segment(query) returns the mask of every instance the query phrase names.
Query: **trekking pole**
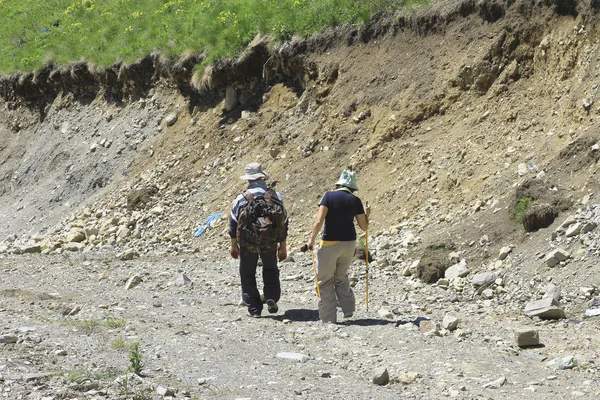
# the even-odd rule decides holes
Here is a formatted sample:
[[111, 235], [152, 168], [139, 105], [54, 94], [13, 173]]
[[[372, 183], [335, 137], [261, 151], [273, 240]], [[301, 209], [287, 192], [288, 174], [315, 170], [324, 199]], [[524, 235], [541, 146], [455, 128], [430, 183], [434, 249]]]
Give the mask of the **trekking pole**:
[[[319, 284], [318, 279], [318, 275], [315, 263], [314, 252], [312, 248], [310, 250], [311, 254], [312, 264], [315, 277], [315, 280], [316, 286], [319, 302], [321, 301], [321, 296]], [[304, 252], [308, 250], [308, 247], [305, 243], [305, 245], [301, 247], [301, 251]]]
[[320, 288], [318, 280], [318, 274], [316, 268], [314, 254], [314, 252], [311, 248], [311, 254], [313, 269], [314, 270], [316, 287], [319, 301], [321, 301], [321, 297]]
[[368, 313], [369, 305], [369, 260], [368, 239], [368, 227], [365, 232], [366, 236], [365, 240], [366, 254], [365, 258], [366, 262], [366, 310]]
[[[365, 254], [366, 268], [366, 310], [368, 313], [369, 305], [369, 255], [368, 238], [369, 234], [368, 233], [368, 226], [367, 224], [367, 228], [365, 231], [365, 250], [366, 256]], [[364, 204], [368, 207], [368, 201]]]

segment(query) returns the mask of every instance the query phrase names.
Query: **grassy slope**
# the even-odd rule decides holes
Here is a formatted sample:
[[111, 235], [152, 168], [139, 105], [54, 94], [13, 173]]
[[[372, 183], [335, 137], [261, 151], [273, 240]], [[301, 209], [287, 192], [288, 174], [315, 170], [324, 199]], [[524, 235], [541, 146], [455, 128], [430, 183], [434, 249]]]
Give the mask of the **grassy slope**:
[[170, 57], [178, 57], [188, 52], [205, 54], [207, 63], [212, 64], [218, 57], [237, 55], [257, 33], [268, 34], [282, 40], [294, 35], [308, 35], [331, 26], [364, 22], [377, 12], [426, 3], [427, 0], [229, 0], [59, 0], [0, 0], [0, 73], [29, 72], [51, 61], [58, 65], [65, 65], [82, 59], [100, 67], [105, 67], [117, 61], [132, 62], [156, 50]]

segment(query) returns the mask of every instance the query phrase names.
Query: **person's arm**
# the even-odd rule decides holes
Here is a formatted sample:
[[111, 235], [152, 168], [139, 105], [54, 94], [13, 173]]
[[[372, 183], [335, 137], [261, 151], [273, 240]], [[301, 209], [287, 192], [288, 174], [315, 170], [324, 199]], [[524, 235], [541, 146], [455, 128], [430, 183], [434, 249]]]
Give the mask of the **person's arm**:
[[278, 236], [284, 240], [279, 241], [278, 254], [278, 259], [280, 262], [285, 260], [287, 257], [287, 242], [286, 242], [288, 231], [288, 226], [289, 222], [286, 208], [285, 207], [281, 196], [277, 191], [274, 196], [280, 203], [282, 210], [284, 214], [284, 224], [282, 233]]
[[313, 227], [310, 241], [306, 245], [310, 248], [308, 249], [313, 249], [315, 245], [317, 237], [324, 223], [328, 210], [327, 206], [320, 205], [317, 214]]
[[370, 214], [371, 209], [367, 202], [364, 209], [366, 213], [356, 215], [356, 219], [359, 226], [362, 231], [367, 231], [369, 225], [369, 221], [368, 218]]
[[228, 233], [231, 239], [230, 254], [232, 258], [237, 259], [239, 255], [239, 247], [237, 239], [237, 226], [238, 224], [237, 215], [239, 207], [239, 202], [237, 198], [233, 203], [229, 218], [229, 228]]
[[237, 240], [237, 238], [231, 238], [231, 243], [230, 254], [232, 258], [237, 259], [239, 255], [239, 248]]
[[285, 240], [281, 242], [279, 242], [278, 255], [278, 259], [280, 262], [285, 260], [287, 257], [287, 244]]

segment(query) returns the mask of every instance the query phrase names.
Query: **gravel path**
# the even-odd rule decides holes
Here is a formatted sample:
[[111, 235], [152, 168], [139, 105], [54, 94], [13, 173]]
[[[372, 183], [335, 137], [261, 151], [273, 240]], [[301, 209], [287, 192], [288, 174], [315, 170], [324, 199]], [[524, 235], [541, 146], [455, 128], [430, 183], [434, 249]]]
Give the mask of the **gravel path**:
[[[600, 395], [600, 385], [593, 361], [598, 344], [597, 323], [578, 323], [571, 321], [556, 323], [534, 322], [520, 315], [489, 312], [482, 304], [446, 301], [442, 289], [429, 287], [429, 297], [421, 291], [420, 303], [403, 300], [413, 281], [400, 277], [395, 285], [374, 270], [370, 277], [370, 311], [365, 310], [363, 278], [356, 283], [358, 310], [353, 318], [335, 325], [322, 325], [318, 320], [310, 260], [304, 255], [293, 255], [295, 262], [284, 262], [281, 268], [283, 294], [279, 313], [255, 319], [247, 317], [241, 306], [236, 262], [229, 260], [210, 261], [200, 255], [165, 258], [144, 258], [126, 262], [91, 257], [79, 258], [27, 256], [0, 259], [0, 336], [5, 343], [0, 345], [0, 388], [4, 399], [91, 399], [162, 398], [164, 394], [182, 398], [316, 399], [477, 398], [595, 398]], [[545, 346], [520, 350], [514, 343], [514, 328], [525, 325], [536, 326]], [[422, 332], [417, 325], [423, 320], [440, 321], [447, 313], [461, 318], [458, 331]], [[142, 363], [141, 377], [127, 372], [135, 343], [139, 344]], [[547, 365], [550, 360], [575, 354], [579, 366], [563, 370]], [[390, 382], [382, 386], [372, 382], [380, 367], [387, 369]], [[141, 282], [131, 289], [125, 289], [129, 278], [140, 276]], [[182, 273], [190, 278], [192, 285], [184, 284]], [[359, 277], [361, 263], [352, 268]]]

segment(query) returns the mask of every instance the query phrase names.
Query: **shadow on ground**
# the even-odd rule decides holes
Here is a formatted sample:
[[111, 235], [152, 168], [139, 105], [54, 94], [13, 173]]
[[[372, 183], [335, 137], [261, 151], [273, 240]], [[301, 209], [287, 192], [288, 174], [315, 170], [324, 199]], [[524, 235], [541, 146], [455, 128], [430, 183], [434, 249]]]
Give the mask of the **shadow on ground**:
[[346, 325], [371, 326], [379, 325], [383, 325], [396, 324], [397, 322], [398, 321], [382, 319], [368, 318], [364, 318], [362, 319], [357, 319], [345, 320], [339, 324]]
[[271, 316], [271, 318], [281, 321], [285, 319], [296, 322], [318, 321], [319, 317], [318, 310], [300, 309], [290, 309], [285, 311], [283, 315]]
[[[419, 326], [420, 322], [426, 320], [430, 319], [426, 317], [417, 317], [413, 319], [396, 320], [373, 318], [369, 318], [349, 319], [339, 322], [340, 325], [355, 325], [359, 326], [392, 325], [398, 326], [408, 324], [412, 324]], [[283, 315], [274, 315], [266, 317], [279, 321], [288, 320], [295, 322], [299, 322], [320, 321], [318, 310], [302, 309], [290, 309], [285, 311]]]

